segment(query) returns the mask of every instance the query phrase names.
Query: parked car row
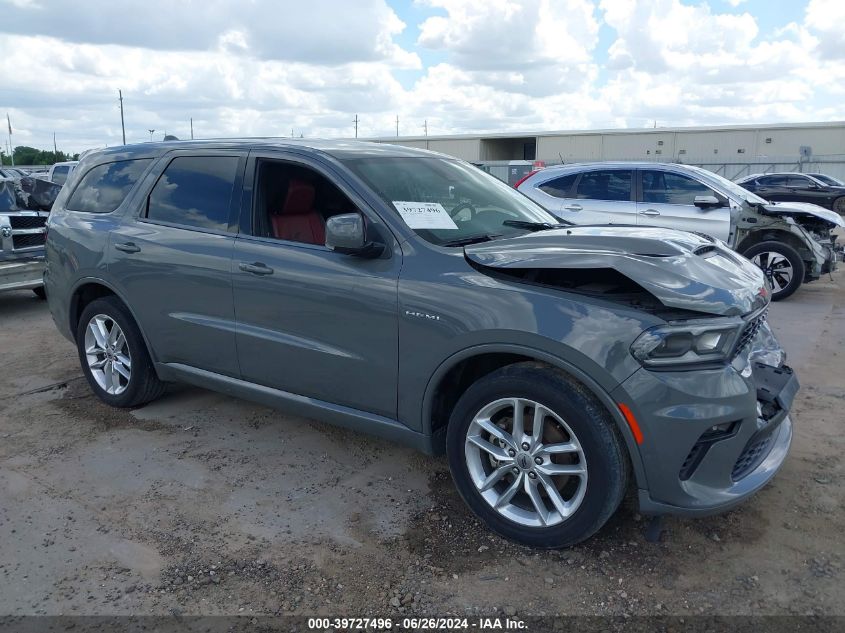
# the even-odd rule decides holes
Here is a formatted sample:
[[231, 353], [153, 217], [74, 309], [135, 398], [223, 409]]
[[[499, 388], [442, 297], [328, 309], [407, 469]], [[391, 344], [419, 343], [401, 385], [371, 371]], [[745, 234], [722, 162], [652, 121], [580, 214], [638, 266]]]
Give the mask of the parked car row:
[[816, 205], [798, 202], [774, 202], [707, 170], [692, 166], [646, 162], [601, 163], [564, 165], [546, 168], [532, 173], [517, 184], [517, 189], [561, 219], [580, 225], [617, 224], [674, 228], [706, 235], [720, 240], [750, 259], [764, 271], [773, 289], [773, 300], [781, 300], [793, 294], [802, 283], [812, 281], [837, 268], [837, 246], [833, 228], [845, 226], [845, 222], [839, 214]]
[[[793, 435], [789, 411], [799, 385], [766, 321], [771, 289], [762, 270], [709, 235], [652, 226], [623, 226], [597, 208], [586, 210], [600, 189], [615, 202], [668, 215], [679, 201], [675, 173], [642, 167], [589, 167], [585, 173], [557, 175], [554, 213], [467, 163], [423, 150], [350, 142], [252, 140], [154, 143], [106, 149], [86, 155], [63, 188], [50, 213], [45, 280], [49, 307], [59, 331], [77, 347], [81, 367], [94, 394], [113, 407], [140, 406], [162, 395], [165, 381], [184, 381], [407, 443], [429, 453], [446, 452], [456, 487], [469, 507], [495, 532], [532, 546], [559, 547], [582, 541], [603, 527], [632, 486], [644, 514], [700, 515], [733, 507], [768, 483], [785, 459]], [[727, 237], [763, 224], [802, 239], [807, 231], [735, 185], [707, 180], [709, 187], [688, 183], [691, 206], [703, 215], [720, 214], [711, 231]], [[590, 226], [577, 226], [558, 217], [576, 204], [595, 216]], [[811, 264], [820, 270], [815, 248], [800, 242]]]

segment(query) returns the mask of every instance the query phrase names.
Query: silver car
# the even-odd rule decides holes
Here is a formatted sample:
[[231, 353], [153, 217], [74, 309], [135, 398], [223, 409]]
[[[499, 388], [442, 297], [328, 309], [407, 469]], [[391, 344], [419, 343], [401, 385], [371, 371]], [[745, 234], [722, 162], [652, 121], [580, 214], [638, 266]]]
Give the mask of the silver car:
[[757, 264], [766, 274], [773, 288], [773, 300], [785, 299], [804, 282], [813, 280], [836, 268], [835, 239], [831, 229], [845, 224], [839, 215], [815, 205], [796, 203], [772, 203], [713, 173], [693, 166], [644, 162], [609, 163], [577, 164], [546, 168], [531, 175], [516, 186], [519, 190], [560, 218], [578, 224], [596, 225], [611, 224], [642, 225], [678, 229], [704, 234], [722, 241]]

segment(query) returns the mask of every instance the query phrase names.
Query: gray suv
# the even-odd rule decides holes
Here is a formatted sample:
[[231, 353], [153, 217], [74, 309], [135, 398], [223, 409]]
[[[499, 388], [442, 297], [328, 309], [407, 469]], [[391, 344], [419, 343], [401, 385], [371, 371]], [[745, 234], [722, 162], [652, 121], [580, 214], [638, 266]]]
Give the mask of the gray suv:
[[108, 405], [133, 408], [161, 396], [168, 380], [190, 383], [406, 443], [431, 454], [445, 452], [458, 490], [470, 508], [499, 534], [533, 546], [560, 548], [594, 534], [616, 510], [629, 486], [635, 487], [642, 513], [700, 515], [733, 507], [766, 484], [785, 460], [793, 433], [788, 411], [799, 386], [765, 320], [771, 291], [761, 270], [707, 236], [656, 228], [578, 227], [562, 223], [523, 195], [467, 163], [422, 150], [348, 142], [292, 142], [268, 140], [163, 143], [111, 148], [86, 155], [63, 189], [50, 215], [45, 280], [50, 310], [60, 331], [77, 346], [81, 365], [93, 391]]

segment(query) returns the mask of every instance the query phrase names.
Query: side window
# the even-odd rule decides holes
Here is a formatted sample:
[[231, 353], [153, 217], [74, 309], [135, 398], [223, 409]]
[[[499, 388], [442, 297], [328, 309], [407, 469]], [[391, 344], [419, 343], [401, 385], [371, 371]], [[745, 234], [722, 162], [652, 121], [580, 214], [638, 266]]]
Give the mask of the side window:
[[326, 219], [334, 215], [354, 212], [358, 209], [341, 190], [320, 173], [303, 166], [276, 160], [259, 160], [257, 168], [257, 180], [254, 223], [256, 235], [288, 241], [319, 245], [325, 245], [325, 229]]
[[805, 189], [810, 188], [810, 183], [809, 179], [803, 177], [797, 176], [792, 176], [788, 178], [786, 186], [794, 188]]
[[148, 197], [146, 215], [147, 219], [205, 229], [224, 231], [228, 230], [231, 200], [239, 159], [235, 157], [207, 157], [175, 157], [165, 169]]
[[713, 196], [724, 199], [710, 188], [696, 180], [683, 175], [667, 172], [652, 170], [644, 170], [642, 174], [643, 202], [660, 204], [693, 205], [696, 196]]
[[575, 173], [547, 181], [536, 187], [549, 195], [559, 198], [566, 198], [571, 197], [571, 192], [578, 175], [579, 174]]
[[62, 165], [54, 167], [52, 177], [52, 182], [59, 184], [64, 184], [66, 181], [69, 174], [69, 166], [65, 165]]
[[786, 186], [786, 178], [782, 176], [767, 176], [758, 180], [759, 183], [764, 186]]
[[576, 197], [580, 199], [588, 199], [614, 201], [631, 201], [632, 172], [625, 170], [603, 170], [583, 173], [577, 186]]
[[103, 164], [95, 167], [85, 174], [67, 203], [67, 208], [71, 210], [95, 213], [108, 213], [115, 210], [121, 204], [151, 161], [151, 159], [136, 159]]

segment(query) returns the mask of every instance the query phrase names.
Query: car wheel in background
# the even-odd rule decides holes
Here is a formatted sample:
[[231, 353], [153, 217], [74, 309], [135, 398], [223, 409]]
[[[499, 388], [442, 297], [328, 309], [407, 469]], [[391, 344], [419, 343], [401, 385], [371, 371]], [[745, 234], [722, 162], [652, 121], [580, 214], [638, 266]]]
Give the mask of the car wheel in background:
[[754, 245], [742, 253], [765, 273], [772, 287], [772, 301], [779, 301], [792, 295], [800, 286], [803, 282], [805, 273], [805, 265], [797, 251], [787, 244], [777, 241], [766, 241]]
[[560, 371], [539, 363], [518, 363], [493, 372], [470, 386], [457, 403], [450, 419], [447, 435], [447, 456], [455, 484], [464, 501], [492, 530], [505, 537], [530, 546], [552, 548], [572, 545], [588, 538], [601, 528], [619, 506], [627, 487], [629, 462], [621, 437], [607, 410], [579, 383]]
[[46, 291], [44, 286], [39, 286], [41, 287], [34, 288], [32, 289], [34, 294], [39, 298], [43, 300], [47, 299], [46, 298]]
[[116, 297], [105, 297], [91, 302], [84, 310], [78, 324], [76, 337], [78, 352], [83, 371], [92, 389], [99, 398], [109, 405], [117, 407], [132, 407], [144, 404], [159, 397], [164, 392], [164, 385], [157, 377], [139, 329], [125, 306]]
[[831, 206], [832, 210], [842, 215], [845, 215], [845, 196], [838, 198], [834, 200]]

